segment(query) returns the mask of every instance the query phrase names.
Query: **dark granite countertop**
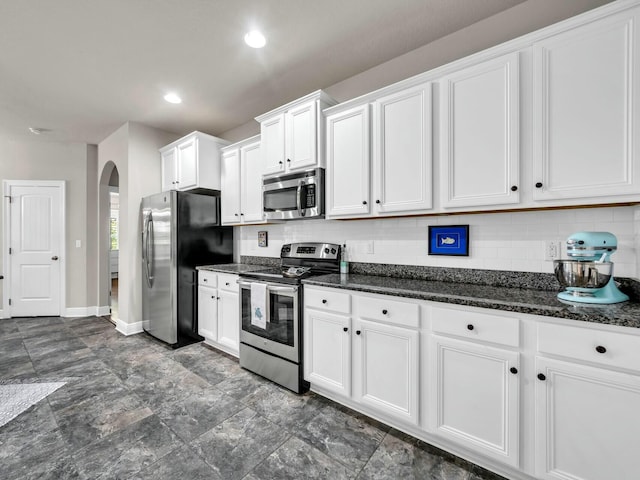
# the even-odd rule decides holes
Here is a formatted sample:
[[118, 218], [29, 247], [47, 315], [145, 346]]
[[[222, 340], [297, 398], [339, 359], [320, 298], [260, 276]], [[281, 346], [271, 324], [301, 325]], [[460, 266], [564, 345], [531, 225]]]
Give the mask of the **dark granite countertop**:
[[231, 263], [229, 264], [223, 264], [209, 265], [199, 266], [195, 268], [198, 270], [203, 270], [217, 272], [221, 273], [238, 274], [249, 272], [253, 272], [268, 269], [272, 267], [265, 265], [261, 265], [238, 263]]
[[304, 279], [303, 284], [345, 289], [454, 304], [508, 311], [526, 314], [539, 315], [613, 325], [640, 328], [640, 302], [629, 302], [607, 305], [568, 304], [558, 300], [555, 291], [449, 282], [359, 274], [350, 274], [343, 276], [336, 274], [331, 274]]

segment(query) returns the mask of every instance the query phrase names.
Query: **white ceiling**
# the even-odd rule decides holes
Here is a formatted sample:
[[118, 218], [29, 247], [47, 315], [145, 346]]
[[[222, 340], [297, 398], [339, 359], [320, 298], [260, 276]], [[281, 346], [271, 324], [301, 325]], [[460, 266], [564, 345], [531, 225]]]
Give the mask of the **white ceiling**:
[[[50, 129], [47, 139], [97, 144], [126, 121], [136, 121], [181, 135], [196, 130], [218, 135], [265, 112], [319, 88], [324, 88], [520, 3], [525, 0], [54, 0], [0, 0], [0, 136], [25, 136], [29, 126]], [[262, 29], [269, 41], [263, 50], [253, 50], [243, 43], [244, 32], [253, 27]], [[169, 90], [179, 92], [184, 102], [180, 105], [167, 104], [161, 97]]]

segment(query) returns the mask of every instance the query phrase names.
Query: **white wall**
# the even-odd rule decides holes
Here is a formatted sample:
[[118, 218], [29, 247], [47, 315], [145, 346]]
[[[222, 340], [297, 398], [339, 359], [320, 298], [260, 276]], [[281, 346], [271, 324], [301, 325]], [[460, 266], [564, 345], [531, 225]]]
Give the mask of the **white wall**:
[[[28, 139], [15, 139], [0, 138], [0, 180], [62, 180], [66, 182], [66, 274], [67, 279], [66, 292], [66, 308], [84, 307], [88, 305], [89, 298], [93, 299], [87, 288], [92, 284], [88, 277], [87, 262], [87, 243], [89, 233], [87, 227], [87, 207], [91, 191], [87, 185], [87, 171], [95, 166], [95, 156], [86, 144], [39, 141]], [[0, 251], [4, 251], [3, 238], [4, 234], [0, 236]], [[80, 240], [81, 248], [75, 247], [75, 240]], [[2, 225], [3, 209], [0, 209], [0, 225]], [[0, 274], [4, 271], [0, 254]], [[0, 281], [0, 296], [2, 285], [6, 280]]]
[[[306, 241], [316, 241], [347, 244], [350, 261], [389, 264], [401, 264], [461, 268], [553, 273], [553, 263], [544, 259], [544, 246], [546, 241], [562, 241], [575, 231], [606, 231], [614, 233], [618, 239], [619, 248], [612, 258], [615, 264], [615, 276], [638, 278], [640, 270], [637, 252], [640, 245], [640, 207], [609, 207], [599, 208], [443, 216], [431, 216], [350, 221], [305, 220], [272, 225], [236, 227], [236, 235], [240, 237], [240, 255], [278, 257], [282, 243]], [[466, 224], [470, 226], [470, 256], [465, 257], [428, 256], [428, 225], [453, 225]], [[269, 248], [257, 248], [257, 231], [268, 230]], [[371, 244], [374, 253], [365, 253]]]

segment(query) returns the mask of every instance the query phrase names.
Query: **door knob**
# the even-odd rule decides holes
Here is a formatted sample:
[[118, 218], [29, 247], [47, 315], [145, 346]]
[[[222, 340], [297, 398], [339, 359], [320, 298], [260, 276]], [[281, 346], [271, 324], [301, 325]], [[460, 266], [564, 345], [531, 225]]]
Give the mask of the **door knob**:
[[58, 256], [54, 256], [50, 258], [53, 260], [56, 261], [60, 258]]

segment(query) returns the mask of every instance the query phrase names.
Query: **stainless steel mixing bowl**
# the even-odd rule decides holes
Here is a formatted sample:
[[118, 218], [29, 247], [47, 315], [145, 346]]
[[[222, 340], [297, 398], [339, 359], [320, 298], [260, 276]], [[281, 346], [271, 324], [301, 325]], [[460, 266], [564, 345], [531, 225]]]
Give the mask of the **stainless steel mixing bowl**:
[[613, 272], [613, 262], [599, 262], [571, 260], [554, 260], [554, 272], [559, 282], [563, 287], [586, 288], [603, 288], [609, 281]]

